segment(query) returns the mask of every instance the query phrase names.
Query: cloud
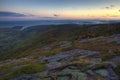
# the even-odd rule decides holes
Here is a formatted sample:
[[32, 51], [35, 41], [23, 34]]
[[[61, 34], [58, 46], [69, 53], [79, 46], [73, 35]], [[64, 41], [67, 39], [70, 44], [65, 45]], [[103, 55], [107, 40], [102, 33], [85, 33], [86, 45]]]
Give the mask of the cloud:
[[53, 14], [53, 16], [48, 16], [40, 17], [38, 18], [50, 19], [54, 19], [60, 15], [57, 14]]
[[58, 17], [60, 15], [57, 14], [53, 14], [54, 17]]
[[120, 8], [118, 11], [120, 12]]
[[29, 14], [18, 13], [14, 12], [4, 11], [0, 11], [0, 18], [5, 20], [12, 19], [57, 19], [59, 15], [57, 14], [53, 14], [50, 16], [40, 16]]
[[109, 16], [112, 17], [120, 17], [119, 15], [111, 15], [113, 16]]
[[111, 9], [115, 7], [115, 5], [111, 5], [104, 7], [104, 9]]
[[110, 9], [110, 7], [105, 7], [105, 9]]
[[110, 7], [115, 7], [115, 5], [110, 5]]
[[24, 14], [13, 12], [4, 11], [0, 11], [0, 17], [22, 17], [33, 16], [33, 15], [28, 14]]
[[43, 18], [50, 19], [55, 17], [41, 17], [39, 18]]

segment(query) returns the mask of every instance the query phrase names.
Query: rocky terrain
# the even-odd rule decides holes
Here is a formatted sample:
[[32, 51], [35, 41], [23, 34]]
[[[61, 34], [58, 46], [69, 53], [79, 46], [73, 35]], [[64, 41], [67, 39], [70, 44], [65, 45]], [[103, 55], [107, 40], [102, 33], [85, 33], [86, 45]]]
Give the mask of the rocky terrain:
[[[41, 53], [39, 53], [33, 54], [27, 57], [18, 59], [8, 60], [1, 62], [0, 63], [0, 70], [3, 72], [0, 72], [0, 76], [1, 80], [7, 80], [5, 79], [16, 80], [119, 80], [119, 76], [120, 77], [114, 70], [120, 63], [120, 56], [114, 55], [116, 56], [111, 56], [111, 58], [106, 60], [104, 60], [104, 57], [100, 56], [103, 54], [102, 51], [85, 50], [77, 48], [59, 52], [60, 53], [55, 53], [52, 55], [42, 56], [38, 56], [42, 53], [49, 53], [56, 44], [54, 43], [55, 44], [48, 45], [41, 48]], [[90, 43], [96, 41], [103, 42], [103, 41], [110, 44], [115, 44], [120, 46], [120, 34], [115, 34], [108, 37], [101, 37], [86, 39], [76, 41], [76, 47], [84, 43]], [[68, 48], [72, 46], [72, 42], [66, 41], [62, 41], [64, 42], [60, 42], [59, 45], [57, 43], [57, 48]], [[108, 51], [109, 52], [103, 53], [109, 56], [111, 54], [109, 53], [116, 54], [112, 52], [114, 51]], [[9, 66], [6, 70], [5, 69], [6, 66]], [[13, 73], [15, 77], [13, 77]], [[100, 43], [96, 43], [99, 44], [100, 46]], [[35, 74], [34, 72], [35, 70]], [[107, 56], [106, 57], [107, 59]], [[41, 66], [38, 66], [39, 65]]]
[[[104, 36], [103, 33], [96, 33], [101, 31], [100, 28], [98, 30], [98, 26], [95, 25], [95, 27], [88, 28], [90, 32], [88, 32], [89, 34], [80, 34], [83, 32], [77, 33], [80, 31], [71, 33], [68, 30], [68, 34], [65, 28], [66, 34], [62, 36], [57, 37], [57, 41], [55, 36], [52, 35], [48, 36], [43, 36], [47, 33], [52, 34], [61, 35], [63, 31], [59, 32], [60, 29], [47, 29], [50, 30], [43, 33], [42, 34], [42, 38], [43, 39], [39, 39], [41, 35], [38, 35], [39, 37], [32, 38], [31, 41], [35, 41], [37, 43], [33, 43], [32, 46], [29, 43], [29, 47], [26, 48], [26, 44], [23, 48], [17, 48], [20, 50], [20, 49], [25, 48], [26, 49], [21, 51], [23, 52], [19, 52], [12, 54], [6, 58], [6, 57], [2, 56], [6, 59], [0, 61], [0, 80], [120, 80], [120, 36], [119, 31], [120, 29], [119, 24], [117, 28], [114, 27], [110, 29], [110, 31], [109, 32], [107, 28], [103, 29], [102, 31], [106, 34]], [[79, 34], [79, 38], [73, 37], [73, 33], [77, 34], [75, 36]], [[100, 35], [97, 36], [93, 35], [93, 33], [90, 33], [91, 32], [91, 31], [95, 33]], [[51, 40], [53, 41], [46, 41], [46, 39]], [[38, 41], [42, 42], [43, 41], [42, 45]], [[73, 28], [69, 29], [73, 31]], [[58, 32], [60, 33], [55, 33], [53, 32]], [[29, 29], [25, 31], [29, 31]], [[96, 30], [96, 27], [97, 28], [97, 32]], [[103, 30], [105, 30], [106, 29], [106, 31], [103, 31]], [[64, 38], [67, 37], [68, 39]], [[112, 25], [115, 26], [117, 25]], [[33, 48], [28, 48], [31, 47]]]

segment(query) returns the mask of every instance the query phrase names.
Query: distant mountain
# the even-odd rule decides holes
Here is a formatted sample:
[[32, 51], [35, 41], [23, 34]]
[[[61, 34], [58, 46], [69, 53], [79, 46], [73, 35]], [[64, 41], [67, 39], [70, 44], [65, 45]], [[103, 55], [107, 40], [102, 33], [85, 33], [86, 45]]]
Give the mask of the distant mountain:
[[20, 29], [20, 30], [25, 26], [15, 26], [11, 28], [15, 29]]
[[99, 24], [112, 23], [116, 23], [120, 22], [120, 20], [35, 20], [31, 21], [33, 20], [30, 20], [26, 21], [0, 21], [0, 28], [11, 28], [15, 26], [24, 26], [24, 28], [25, 28], [36, 25], [55, 25], [68, 24], [80, 24], [78, 25], [89, 24], [87, 25], [92, 24]]

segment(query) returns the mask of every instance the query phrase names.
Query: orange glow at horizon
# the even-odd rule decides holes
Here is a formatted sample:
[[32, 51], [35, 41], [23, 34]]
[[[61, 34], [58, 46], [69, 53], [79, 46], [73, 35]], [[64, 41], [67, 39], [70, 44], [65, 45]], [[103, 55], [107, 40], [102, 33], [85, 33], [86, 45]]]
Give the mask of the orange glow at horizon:
[[118, 9], [105, 10], [103, 9], [104, 10], [98, 9], [94, 10], [82, 10], [84, 11], [80, 10], [78, 11], [72, 10], [74, 11], [67, 11], [62, 13], [64, 14], [60, 13], [62, 14], [62, 18], [76, 19], [120, 19], [120, 12], [118, 12]]
[[88, 9], [86, 10], [68, 10], [54, 11], [44, 11], [44, 9], [42, 13], [38, 12], [33, 13], [38, 16], [35, 17], [43, 17], [47, 15], [48, 17], [53, 15], [55, 12], [59, 14], [60, 14], [60, 16], [56, 18], [61, 19], [108, 19], [113, 20], [111, 19], [115, 20], [113, 19], [120, 20], [120, 14], [119, 10], [118, 12], [119, 8], [114, 8], [116, 9], [105, 10], [107, 9], [97, 9], [91, 10], [93, 9], [89, 10]]

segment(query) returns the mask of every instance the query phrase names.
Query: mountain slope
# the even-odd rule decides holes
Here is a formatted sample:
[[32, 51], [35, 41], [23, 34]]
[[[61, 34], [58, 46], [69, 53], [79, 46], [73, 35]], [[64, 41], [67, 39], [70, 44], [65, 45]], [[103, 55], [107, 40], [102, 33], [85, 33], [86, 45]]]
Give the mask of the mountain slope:
[[[7, 44], [9, 49], [11, 43], [12, 44], [15, 42], [15, 44], [12, 48], [7, 51], [2, 51], [5, 53], [0, 53], [0, 60], [1, 58], [0, 65], [0, 80], [23, 80], [21, 79], [30, 80], [111, 80], [111, 79], [115, 80], [119, 80], [120, 78], [120, 47], [120, 23], [116, 23], [112, 24], [108, 24], [86, 25], [82, 25], [70, 24], [60, 25], [38, 26], [29, 27], [29, 28], [23, 30], [9, 29], [8, 31], [4, 31], [1, 33], [6, 35], [2, 36], [3, 41], [6, 40], [9, 42], [9, 40], [16, 40], [14, 42], [10, 42], [10, 44]], [[15, 36], [12, 37], [13, 32], [18, 32]], [[6, 39], [9, 35], [12, 38]], [[11, 32], [11, 35], [6, 33]], [[16, 41], [17, 39], [21, 39], [18, 41]], [[3, 46], [5, 46], [4, 43]]]

